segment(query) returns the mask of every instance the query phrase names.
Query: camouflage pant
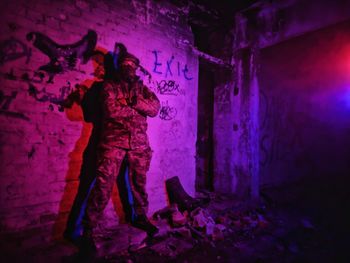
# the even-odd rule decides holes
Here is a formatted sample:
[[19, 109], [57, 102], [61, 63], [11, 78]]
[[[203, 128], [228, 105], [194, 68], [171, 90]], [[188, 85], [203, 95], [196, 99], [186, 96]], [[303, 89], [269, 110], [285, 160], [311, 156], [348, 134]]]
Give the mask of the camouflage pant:
[[84, 222], [85, 227], [90, 228], [94, 228], [97, 224], [98, 219], [107, 205], [111, 195], [111, 193], [125, 155], [127, 155], [129, 164], [129, 178], [132, 195], [133, 195], [135, 212], [139, 215], [147, 213], [148, 205], [148, 196], [145, 188], [146, 186], [146, 174], [149, 169], [152, 153], [150, 147], [139, 148], [131, 150], [127, 150], [119, 148], [112, 148], [104, 149], [99, 152], [97, 167], [97, 174], [96, 181], [89, 197], [87, 204]]

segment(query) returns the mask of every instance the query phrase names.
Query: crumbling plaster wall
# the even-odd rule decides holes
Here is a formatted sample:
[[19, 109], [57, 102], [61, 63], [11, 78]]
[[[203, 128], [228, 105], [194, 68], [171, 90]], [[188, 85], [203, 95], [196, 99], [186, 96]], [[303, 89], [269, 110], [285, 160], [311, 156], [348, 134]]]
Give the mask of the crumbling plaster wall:
[[[1, 146], [0, 209], [1, 231], [14, 231], [54, 224], [57, 229], [56, 234], [62, 232], [66, 218], [77, 190], [79, 172], [82, 161], [82, 154], [87, 144], [91, 131], [91, 124], [84, 122], [80, 106], [75, 102], [71, 108], [62, 110], [60, 104], [78, 86], [88, 88], [96, 81], [101, 81], [101, 56], [90, 57], [86, 64], [82, 63], [83, 58], [81, 54], [67, 55], [67, 47], [62, 46], [60, 50], [51, 46], [49, 50], [59, 53], [49, 53], [52, 62], [49, 68], [41, 67], [49, 63], [50, 58], [32, 44], [35, 39], [27, 37], [29, 32], [39, 32], [61, 45], [72, 44], [82, 39], [90, 29], [97, 34], [96, 50], [112, 52], [115, 41], [124, 43], [130, 52], [140, 58], [142, 66], [152, 74], [153, 78], [149, 82], [146, 77], [143, 81], [155, 91], [163, 105], [157, 117], [148, 119], [149, 127], [148, 132], [153, 153], [153, 157], [148, 175], [147, 189], [149, 194], [150, 213], [166, 205], [165, 179], [178, 175], [187, 193], [194, 195], [195, 177], [195, 148], [197, 124], [197, 105], [198, 59], [187, 46], [193, 43], [193, 35], [185, 19], [187, 10], [175, 7], [166, 2], [150, 1], [88, 1], [80, 0], [52, 1], [48, 0], [30, 1], [16, 0], [12, 1], [1, 1], [0, 77], [2, 83], [0, 92], [0, 134]], [[115, 209], [110, 203], [106, 214], [115, 214]], [[93, 42], [93, 34], [85, 40]], [[59, 71], [55, 65], [61, 65], [63, 69]], [[85, 42], [79, 46], [85, 50]]]
[[349, 90], [350, 82], [349, 72], [350, 40], [349, 27], [350, 29], [350, 20], [326, 27], [261, 50], [260, 57], [259, 81], [260, 93], [259, 120], [260, 126], [260, 175], [262, 186], [276, 186], [302, 182], [324, 183], [330, 187], [341, 181], [345, 183], [348, 177], [350, 166], [350, 140], [349, 136], [350, 124]]
[[[216, 163], [217, 167], [226, 163], [224, 156], [228, 156], [232, 167], [226, 171], [226, 177], [230, 180], [225, 180], [221, 183], [216, 185], [216, 190], [237, 193], [243, 196], [249, 195], [253, 198], [259, 198], [260, 160], [260, 128], [259, 119], [260, 91], [258, 73], [260, 65], [259, 60], [259, 54], [261, 49], [292, 38], [299, 35], [349, 19], [350, 1], [315, 1], [289, 0], [287, 1], [261, 1], [235, 15], [235, 28], [234, 32], [235, 40], [233, 45], [235, 70], [234, 77], [234, 83], [229, 88], [228, 97], [229, 101], [223, 111], [232, 112], [219, 125], [221, 130], [225, 131], [224, 136], [217, 136], [216, 147], [222, 150], [225, 146], [225, 153], [221, 153], [221, 160]], [[219, 112], [213, 117], [218, 119], [223, 114]]]

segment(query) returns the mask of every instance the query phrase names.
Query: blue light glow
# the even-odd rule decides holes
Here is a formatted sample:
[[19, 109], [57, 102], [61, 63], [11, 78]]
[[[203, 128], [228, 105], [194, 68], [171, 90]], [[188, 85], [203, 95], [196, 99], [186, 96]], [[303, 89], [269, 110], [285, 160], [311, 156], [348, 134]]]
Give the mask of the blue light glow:
[[344, 94], [343, 100], [346, 108], [349, 109], [350, 109], [350, 87]]

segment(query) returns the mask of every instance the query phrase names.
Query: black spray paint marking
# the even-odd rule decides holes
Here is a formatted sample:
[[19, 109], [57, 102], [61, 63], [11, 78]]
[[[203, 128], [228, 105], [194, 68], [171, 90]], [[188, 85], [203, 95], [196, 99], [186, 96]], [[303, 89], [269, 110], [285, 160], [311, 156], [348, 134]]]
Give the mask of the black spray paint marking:
[[14, 74], [14, 72], [13, 67], [10, 71], [10, 72], [4, 74], [4, 77], [7, 79], [12, 80], [16, 80], [17, 78]]
[[33, 77], [30, 77], [28, 73], [25, 73], [23, 74], [19, 77], [15, 75], [13, 68], [9, 71], [11, 72], [4, 73], [0, 73], [5, 79], [12, 80], [19, 80], [29, 83], [27, 82], [36, 83], [42, 83], [44, 82], [45, 74], [46, 73], [38, 71], [33, 73]]
[[[27, 82], [28, 84], [33, 83], [42, 83], [44, 82], [45, 74], [44, 72], [36, 71], [32, 74], [34, 75], [30, 78], [28, 73], [26, 73], [22, 74], [21, 78], [19, 78], [23, 81]], [[17, 77], [16, 78], [17, 80]]]
[[230, 99], [230, 85], [225, 85], [223, 86], [217, 86], [216, 89], [218, 106], [219, 112], [225, 112], [229, 111]]
[[7, 24], [10, 30], [13, 32], [17, 31], [20, 27], [19, 26], [19, 25], [13, 22], [11, 22]]
[[27, 47], [24, 43], [19, 40], [15, 38], [11, 38], [0, 42], [0, 65], [2, 65], [7, 62], [11, 61], [24, 57], [26, 57], [26, 64], [28, 64], [30, 60], [32, 54], [31, 49]]
[[28, 121], [31, 119], [29, 118], [22, 113], [9, 111], [0, 110], [0, 114], [3, 115], [7, 116], [8, 117], [22, 119]]
[[168, 101], [164, 102], [166, 103], [162, 103], [162, 104], [159, 115], [160, 119], [165, 120], [171, 120], [175, 118], [177, 114], [177, 111], [175, 107], [172, 107], [168, 105]]
[[174, 96], [181, 94], [180, 90], [179, 89], [179, 84], [172, 80], [166, 81], [167, 80], [163, 80], [159, 82], [157, 82], [157, 93], [161, 94], [162, 95], [176, 95]]
[[[273, 164], [275, 162], [289, 162], [296, 151], [301, 152], [304, 148], [303, 131], [304, 123], [302, 120], [302, 114], [298, 113], [298, 118], [295, 117], [295, 114], [297, 106], [297, 98], [290, 96], [287, 101], [280, 98], [282, 97], [272, 94], [267, 94], [261, 89], [260, 94], [260, 149], [261, 153], [260, 162], [261, 167], [266, 167]], [[309, 162], [306, 157], [304, 161]]]
[[14, 91], [10, 94], [12, 95], [5, 95], [0, 89], [0, 114], [3, 115], [10, 117], [17, 118], [25, 120], [31, 120], [23, 114], [22, 113], [9, 111], [9, 108], [12, 102], [16, 97], [18, 93], [17, 91]]
[[34, 155], [36, 150], [34, 146], [33, 145], [31, 149], [29, 153], [28, 151], [27, 157], [28, 155], [28, 159], [34, 158], [33, 157]]
[[44, 34], [37, 32], [31, 32], [27, 34], [27, 41], [33, 41], [33, 45], [41, 51], [50, 58], [50, 62], [47, 64], [40, 67], [38, 69], [48, 73], [49, 75], [48, 83], [53, 83], [53, 79], [56, 74], [62, 73], [70, 70], [74, 70], [76, 66], [78, 58], [82, 64], [86, 64], [90, 58], [94, 54], [94, 50], [97, 42], [97, 35], [95, 31], [89, 30], [87, 34], [81, 40], [77, 42], [72, 44], [62, 45], [58, 44]]
[[41, 102], [49, 102], [58, 106], [59, 111], [63, 111], [63, 107], [62, 105], [66, 97], [70, 94], [71, 90], [71, 86], [70, 82], [67, 81], [67, 85], [60, 88], [59, 91], [59, 95], [54, 94], [46, 91], [46, 87], [39, 91], [32, 83], [28, 83], [29, 85], [28, 91], [29, 95], [33, 97], [36, 101]]
[[10, 94], [12, 95], [5, 95], [0, 89], [0, 109], [3, 110], [8, 110], [10, 105], [12, 102], [16, 97], [18, 93], [17, 91], [14, 91]]
[[[28, 85], [28, 92], [30, 96], [34, 97], [36, 101], [43, 102], [48, 102], [53, 103], [48, 106], [48, 110], [53, 111], [54, 107], [52, 104], [58, 105], [58, 110], [62, 112], [65, 105], [65, 101], [70, 94], [71, 86], [70, 82], [67, 82], [67, 85], [60, 88], [58, 95], [46, 91], [46, 87], [43, 87], [40, 91], [34, 84], [42, 84], [46, 75], [45, 72], [38, 71], [34, 72], [32, 77], [27, 73], [22, 74], [20, 77], [16, 76], [13, 69], [11, 69], [11, 72], [1, 74], [7, 79], [14, 80], [20, 80], [26, 82]], [[7, 109], [9, 105], [18, 93], [14, 94], [10, 96], [4, 96], [3, 93], [0, 93], [0, 110], [1, 106], [3, 100], [5, 100], [3, 106]], [[12, 117], [23, 117], [24, 115], [20, 113], [6, 112], [2, 111], [1, 114], [5, 114]], [[28, 119], [25, 116], [24, 119]]]
[[54, 111], [54, 108], [52, 104], [51, 103], [48, 107], [48, 110], [52, 111], [50, 112]]

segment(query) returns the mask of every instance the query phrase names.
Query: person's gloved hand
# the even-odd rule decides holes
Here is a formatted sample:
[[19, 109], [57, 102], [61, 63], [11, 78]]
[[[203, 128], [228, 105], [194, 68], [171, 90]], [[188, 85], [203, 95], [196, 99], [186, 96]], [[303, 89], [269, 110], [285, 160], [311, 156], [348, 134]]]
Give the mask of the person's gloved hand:
[[130, 90], [129, 95], [130, 93], [130, 96], [128, 102], [129, 106], [132, 106], [136, 104], [137, 102], [137, 97], [139, 96], [143, 96], [143, 84], [142, 80], [138, 79], [136, 79], [131, 83], [129, 84]]

